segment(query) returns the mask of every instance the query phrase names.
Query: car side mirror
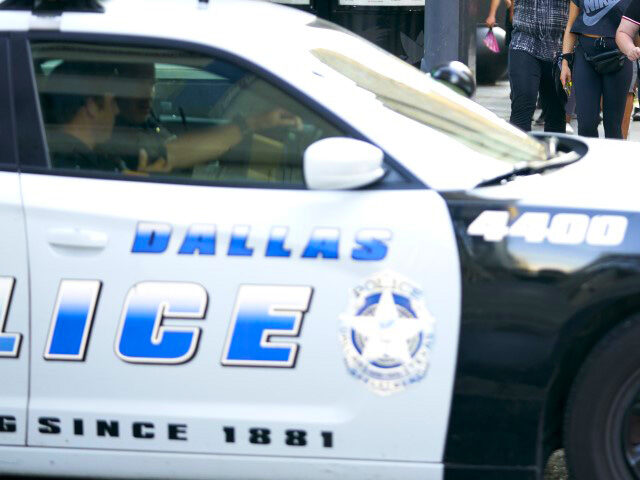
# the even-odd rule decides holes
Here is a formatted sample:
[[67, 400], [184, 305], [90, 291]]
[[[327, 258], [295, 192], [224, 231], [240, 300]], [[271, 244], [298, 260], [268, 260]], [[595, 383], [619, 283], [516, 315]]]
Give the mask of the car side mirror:
[[369, 143], [351, 138], [341, 137], [333, 137], [320, 140], [312, 144], [305, 150], [303, 167], [305, 180], [308, 187], [315, 190], [337, 190], [358, 188], [372, 184], [382, 178], [385, 174], [383, 163], [384, 154], [381, 149]]
[[443, 83], [451, 88], [458, 93], [462, 94], [469, 98], [473, 97], [476, 91], [476, 82], [473, 74], [469, 68], [464, 63], [457, 61], [452, 61], [448, 63], [440, 66], [431, 71], [431, 77]]

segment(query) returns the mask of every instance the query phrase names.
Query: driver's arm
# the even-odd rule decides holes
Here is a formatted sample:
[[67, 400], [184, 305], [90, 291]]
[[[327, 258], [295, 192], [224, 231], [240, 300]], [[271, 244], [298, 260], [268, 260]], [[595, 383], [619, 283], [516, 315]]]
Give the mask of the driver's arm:
[[294, 116], [282, 109], [277, 108], [269, 112], [262, 114], [249, 116], [245, 119], [246, 127], [235, 123], [227, 125], [213, 127], [202, 131], [184, 134], [166, 144], [167, 152], [167, 160], [171, 169], [178, 168], [187, 168], [216, 159], [238, 144], [242, 141], [247, 129], [251, 132], [256, 132], [279, 126], [292, 127], [301, 127], [301, 121], [299, 117]]
[[203, 131], [183, 134], [166, 144], [167, 154], [167, 159], [171, 169], [178, 168], [187, 168], [217, 158], [242, 141], [243, 137], [243, 133], [240, 126], [235, 124], [214, 127]]

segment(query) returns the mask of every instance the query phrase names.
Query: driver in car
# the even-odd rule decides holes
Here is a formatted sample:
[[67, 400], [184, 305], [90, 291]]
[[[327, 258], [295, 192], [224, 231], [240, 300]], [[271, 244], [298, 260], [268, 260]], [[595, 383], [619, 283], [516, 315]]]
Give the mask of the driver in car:
[[175, 136], [163, 127], [153, 113], [152, 107], [155, 85], [155, 65], [151, 63], [139, 64], [123, 64], [118, 67], [119, 76], [124, 94], [118, 96], [116, 100], [119, 111], [115, 121], [115, 126], [111, 140], [100, 147], [106, 154], [114, 156], [131, 171], [139, 170], [141, 159], [153, 168], [146, 168], [147, 171], [169, 171], [185, 169], [216, 159], [241, 142], [245, 138], [253, 133], [276, 127], [288, 127], [301, 128], [301, 119], [280, 108], [274, 109], [265, 113], [245, 117], [236, 116], [231, 123], [207, 128]]
[[[58, 168], [117, 172], [128, 168], [113, 157], [100, 152], [98, 145], [108, 140], [112, 134], [115, 118], [119, 110], [114, 94], [118, 80], [118, 72], [117, 65], [110, 63], [67, 62], [57, 66], [48, 77], [40, 79], [40, 88], [52, 166]], [[136, 167], [145, 170], [149, 167], [146, 157], [137, 159]], [[153, 164], [152, 170], [159, 167]]]

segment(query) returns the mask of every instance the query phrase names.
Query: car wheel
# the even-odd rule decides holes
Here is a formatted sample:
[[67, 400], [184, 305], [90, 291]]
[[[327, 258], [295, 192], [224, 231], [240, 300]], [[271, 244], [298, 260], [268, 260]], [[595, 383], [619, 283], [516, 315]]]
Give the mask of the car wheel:
[[583, 365], [573, 385], [567, 406], [564, 430], [564, 440], [569, 470], [573, 479], [580, 480], [640, 480], [640, 314], [625, 321], [606, 336], [593, 350]]

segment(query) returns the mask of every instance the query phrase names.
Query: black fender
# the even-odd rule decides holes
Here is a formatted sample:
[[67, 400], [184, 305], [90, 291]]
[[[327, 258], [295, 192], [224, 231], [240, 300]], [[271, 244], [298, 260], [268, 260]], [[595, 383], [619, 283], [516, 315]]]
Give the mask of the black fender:
[[[466, 193], [443, 194], [448, 204], [459, 248], [462, 284], [461, 328], [456, 376], [444, 459], [447, 478], [505, 478], [508, 471], [515, 475], [507, 478], [540, 479], [548, 455], [560, 446], [564, 404], [573, 380], [589, 352], [606, 333], [632, 314], [640, 311], [640, 240], [640, 216], [634, 213], [537, 206], [514, 200], [494, 200]], [[513, 221], [525, 212], [571, 213], [625, 216], [628, 222], [625, 238], [619, 245], [607, 246], [553, 244], [546, 240], [530, 245], [522, 238], [506, 238], [500, 241], [490, 241], [467, 233], [469, 225], [485, 210], [509, 211]]]

